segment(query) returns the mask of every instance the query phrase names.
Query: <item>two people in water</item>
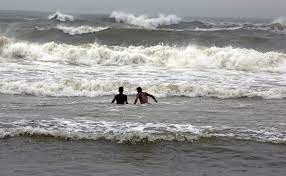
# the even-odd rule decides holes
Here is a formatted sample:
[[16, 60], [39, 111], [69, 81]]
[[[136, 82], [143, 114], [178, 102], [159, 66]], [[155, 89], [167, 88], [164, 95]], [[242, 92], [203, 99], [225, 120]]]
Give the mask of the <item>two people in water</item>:
[[[137, 90], [138, 93], [137, 93], [134, 103], [135, 105], [138, 101], [138, 98], [141, 104], [145, 104], [148, 103], [148, 97], [149, 97], [153, 98], [156, 103], [157, 103], [157, 102], [156, 98], [152, 95], [147, 93], [148, 92], [143, 92], [141, 87], [138, 87]], [[116, 101], [117, 104], [128, 104], [127, 95], [123, 94], [124, 89], [123, 87], [119, 87], [119, 94], [115, 95], [115, 96], [111, 103], [114, 103]]]

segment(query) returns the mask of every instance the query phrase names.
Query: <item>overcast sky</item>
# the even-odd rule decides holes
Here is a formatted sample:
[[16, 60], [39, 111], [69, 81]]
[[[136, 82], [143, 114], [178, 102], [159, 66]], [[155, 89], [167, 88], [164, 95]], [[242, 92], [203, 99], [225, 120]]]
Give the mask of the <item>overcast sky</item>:
[[286, 16], [286, 0], [0, 0], [0, 10], [21, 10], [44, 11], [53, 11], [60, 10], [61, 12], [72, 13], [76, 12], [81, 13], [109, 13], [115, 10], [120, 10], [133, 13], [156, 14], [160, 13], [169, 14], [174, 14], [182, 16], [213, 16], [236, 17], [273, 17]]

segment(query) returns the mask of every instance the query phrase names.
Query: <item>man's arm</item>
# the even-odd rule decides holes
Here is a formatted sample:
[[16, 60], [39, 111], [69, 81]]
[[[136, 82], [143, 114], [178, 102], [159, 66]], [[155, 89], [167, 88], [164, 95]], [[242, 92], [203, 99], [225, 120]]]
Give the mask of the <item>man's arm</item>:
[[147, 97], [148, 96], [154, 99], [155, 102], [158, 103], [156, 99], [153, 95], [147, 93]]
[[136, 100], [135, 98], [134, 104], [136, 104], [138, 100], [139, 96], [137, 94], [136, 96]]
[[127, 94], [126, 96], [126, 102], [124, 103], [128, 104]]
[[114, 103], [116, 99], [116, 96], [114, 96], [114, 98], [111, 103]]

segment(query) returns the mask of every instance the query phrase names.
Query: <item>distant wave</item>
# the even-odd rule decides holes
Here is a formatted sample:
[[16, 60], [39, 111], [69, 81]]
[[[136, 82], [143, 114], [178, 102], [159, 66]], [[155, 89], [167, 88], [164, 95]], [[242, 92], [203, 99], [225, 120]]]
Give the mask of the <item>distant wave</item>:
[[64, 14], [60, 12], [55, 12], [55, 13], [48, 16], [48, 17], [51, 21], [52, 19], [57, 20], [62, 22], [69, 21], [74, 21], [74, 17], [70, 15]]
[[175, 15], [162, 15], [162, 14], [157, 17], [152, 18], [145, 15], [136, 16], [132, 14], [127, 13], [118, 11], [115, 11], [111, 13], [110, 17], [115, 19], [116, 22], [121, 23], [125, 23], [127, 24], [139, 26], [147, 28], [155, 28], [159, 26], [164, 25], [178, 24], [181, 20], [181, 18], [180, 18]]
[[241, 24], [211, 24], [200, 22], [200, 24], [195, 24], [199, 22], [196, 21], [194, 22], [184, 22], [186, 26], [185, 26], [182, 28], [180, 28], [180, 24], [176, 25], [172, 25], [172, 26], [175, 31], [178, 27], [179, 29], [178, 31], [186, 30], [189, 31], [211, 32], [220, 31], [228, 31], [247, 30], [252, 30], [271, 31], [284, 31], [286, 28], [286, 26], [283, 25], [277, 22], [275, 22], [268, 24], [251, 24], [247, 23]]
[[35, 29], [35, 30], [39, 31], [43, 31], [51, 29], [49, 28], [48, 28], [36, 26]]
[[242, 127], [232, 127], [196, 126], [189, 124], [154, 123], [127, 122], [103, 121], [94, 121], [81, 119], [77, 120], [59, 119], [53, 119], [49, 120], [23, 120], [11, 122], [0, 122], [0, 139], [21, 136], [33, 136], [52, 137], [71, 140], [80, 140], [84, 139], [91, 140], [105, 140], [120, 143], [132, 143], [130, 144], [157, 142], [163, 141], [184, 142], [194, 142], [206, 138], [216, 138], [246, 140], [251, 141], [284, 144], [286, 143], [286, 134], [272, 129], [250, 129]]
[[280, 17], [276, 19], [272, 22], [275, 23], [281, 24], [281, 25], [286, 27], [286, 17]]
[[141, 64], [168, 67], [193, 68], [226, 69], [245, 71], [260, 71], [281, 72], [285, 72], [286, 64], [286, 54], [277, 52], [261, 52], [250, 49], [227, 47], [222, 48], [218, 47], [205, 47], [193, 45], [190, 45], [186, 47], [176, 47], [160, 45], [146, 47], [142, 46], [131, 46], [127, 47], [117, 46], [111, 46], [101, 45], [96, 43], [76, 46], [65, 44], [57, 44], [53, 42], [42, 44], [23, 42], [17, 42], [3, 36], [0, 40], [0, 55], [4, 58], [18, 58], [38, 60], [43, 60], [75, 64], [94, 65], [132, 65]]
[[272, 22], [271, 27], [271, 29], [274, 30], [278, 31], [282, 31], [286, 29], [286, 17], [281, 17], [276, 19]]
[[67, 26], [59, 25], [55, 27], [57, 29], [62, 31], [67, 34], [72, 35], [77, 35], [91, 33], [99, 32], [105, 30], [109, 28], [110, 27], [99, 27], [83, 26], [74, 27], [72, 26]]
[[24, 20], [31, 21], [38, 20], [38, 18], [24, 18]]
[[276, 24], [266, 25], [261, 26], [259, 25], [254, 26], [250, 27], [249, 28], [246, 24], [236, 27], [218, 27], [206, 28], [202, 28], [188, 29], [188, 31], [199, 31], [203, 32], [224, 31], [229, 31], [246, 30], [253, 30], [270, 31], [281, 31], [285, 30], [285, 28], [281, 26]]
[[210, 31], [233, 31], [242, 29], [244, 28], [240, 26], [238, 27], [230, 27], [220, 28], [216, 27], [210, 28], [201, 28], [189, 29], [189, 31], [203, 31], [201, 32]]

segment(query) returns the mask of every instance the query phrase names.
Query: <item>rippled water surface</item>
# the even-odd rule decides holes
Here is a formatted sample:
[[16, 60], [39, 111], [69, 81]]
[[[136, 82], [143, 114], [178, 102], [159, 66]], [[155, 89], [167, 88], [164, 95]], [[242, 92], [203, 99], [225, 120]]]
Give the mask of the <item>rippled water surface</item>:
[[[1, 95], [0, 127], [1, 137], [0, 168], [5, 175], [57, 174], [66, 175], [111, 175], [116, 174], [135, 175], [151, 175], [155, 174], [172, 175], [185, 175], [189, 174], [200, 175], [219, 175], [223, 174], [232, 175], [247, 175], [251, 174], [272, 175], [281, 175], [285, 170], [285, 122], [284, 118], [286, 112], [284, 108], [286, 102], [282, 100], [242, 99], [230, 99], [226, 100], [203, 98], [167, 98], [159, 99], [160, 103], [145, 106], [133, 105], [120, 106], [108, 104], [112, 97], [85, 98], [56, 98]], [[134, 97], [130, 96], [130, 102]]]
[[[286, 87], [286, 55], [285, 51], [286, 39], [286, 27], [285, 18], [271, 19], [236, 18], [205, 18], [183, 17], [169, 14], [154, 16], [130, 14], [118, 11], [102, 15], [86, 15], [55, 13], [0, 11], [0, 170], [1, 176], [60, 175], [74, 176], [85, 175], [218, 175], [245, 175], [284, 176], [286, 165], [285, 151], [286, 137]], [[160, 102], [146, 105], [133, 105], [137, 86], [157, 97]], [[128, 97], [129, 104], [121, 107], [110, 103], [117, 91], [119, 86], [123, 86]]]

